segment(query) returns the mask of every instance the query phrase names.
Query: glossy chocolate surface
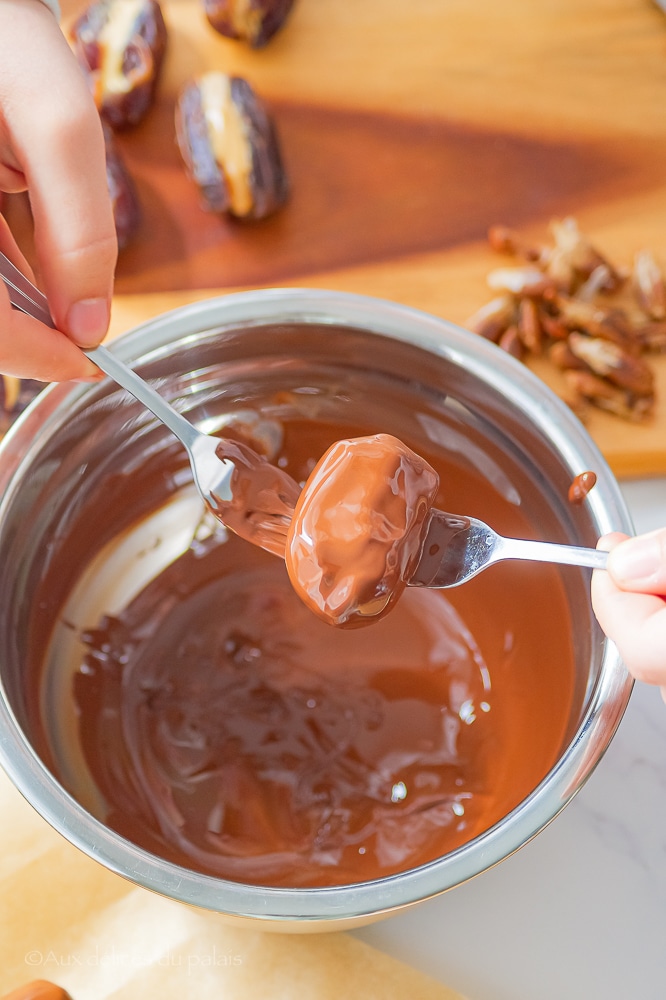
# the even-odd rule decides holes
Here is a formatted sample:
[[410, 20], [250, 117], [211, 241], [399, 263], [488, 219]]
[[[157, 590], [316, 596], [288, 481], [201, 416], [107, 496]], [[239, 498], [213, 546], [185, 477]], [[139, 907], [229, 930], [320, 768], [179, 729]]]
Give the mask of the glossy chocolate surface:
[[241, 537], [281, 558], [284, 558], [286, 538], [300, 491], [298, 484], [280, 468], [270, 462], [258, 452], [255, 444], [228, 438], [222, 440], [217, 449], [219, 459], [233, 461], [234, 469], [230, 486], [232, 499], [228, 502], [219, 500], [213, 509], [216, 516], [229, 528]]
[[292, 585], [308, 608], [329, 624], [350, 627], [375, 623], [378, 617], [388, 612], [399, 597], [418, 562], [426, 520], [438, 490], [439, 478], [434, 469], [418, 455], [391, 434], [376, 434], [353, 439], [343, 439], [332, 445], [318, 463], [308, 479], [298, 500], [287, 536], [286, 563]]

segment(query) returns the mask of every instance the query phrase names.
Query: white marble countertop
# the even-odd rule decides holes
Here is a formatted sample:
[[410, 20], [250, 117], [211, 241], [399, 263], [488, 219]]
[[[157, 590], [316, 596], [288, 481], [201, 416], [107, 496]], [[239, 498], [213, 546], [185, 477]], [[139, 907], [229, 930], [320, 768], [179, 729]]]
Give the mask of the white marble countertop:
[[[434, 976], [473, 1000], [663, 1000], [666, 995], [666, 708], [657, 690], [637, 684], [615, 739], [585, 787], [551, 825], [513, 857], [469, 883], [395, 917], [355, 932], [359, 937]], [[666, 478], [621, 484], [638, 532], [666, 525]]]

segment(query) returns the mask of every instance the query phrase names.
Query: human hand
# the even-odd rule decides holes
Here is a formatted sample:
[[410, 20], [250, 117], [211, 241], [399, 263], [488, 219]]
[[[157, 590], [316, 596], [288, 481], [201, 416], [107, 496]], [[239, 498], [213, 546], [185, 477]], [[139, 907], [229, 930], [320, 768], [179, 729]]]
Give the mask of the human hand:
[[595, 571], [592, 581], [592, 603], [597, 618], [606, 635], [615, 642], [628, 669], [637, 680], [662, 687], [662, 696], [666, 699], [666, 528], [632, 538], [616, 533], [604, 536], [597, 546], [610, 552], [607, 571]]
[[[49, 381], [96, 378], [100, 373], [76, 345], [92, 347], [102, 339], [108, 328], [117, 245], [113, 215], [107, 183], [103, 134], [99, 117], [84, 77], [54, 17], [41, 0], [0, 0], [0, 192], [28, 191], [34, 222], [35, 244], [43, 286], [58, 330], [53, 330], [11, 308], [5, 285], [0, 281], [0, 373]], [[33, 277], [4, 220], [0, 215], [0, 250], [29, 276]]]

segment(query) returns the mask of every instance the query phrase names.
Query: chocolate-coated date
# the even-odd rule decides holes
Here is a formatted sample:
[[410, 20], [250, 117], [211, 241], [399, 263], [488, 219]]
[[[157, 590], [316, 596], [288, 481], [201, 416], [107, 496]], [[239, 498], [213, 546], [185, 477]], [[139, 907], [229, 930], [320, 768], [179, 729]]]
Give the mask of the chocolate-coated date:
[[167, 42], [167, 30], [158, 0], [96, 0], [77, 20], [71, 30], [72, 46], [79, 62], [87, 76], [98, 108], [103, 119], [114, 129], [120, 129], [137, 124], [145, 115], [152, 105]]
[[230, 38], [243, 40], [255, 48], [263, 47], [282, 26], [293, 5], [293, 0], [203, 0], [205, 13], [211, 25], [220, 33]]
[[268, 111], [245, 80], [218, 72], [209, 72], [189, 82], [180, 94], [175, 114], [177, 140], [188, 173], [198, 186], [205, 208], [214, 212], [227, 212], [238, 218], [259, 219], [271, 214], [285, 202], [288, 192], [288, 185], [275, 128]]

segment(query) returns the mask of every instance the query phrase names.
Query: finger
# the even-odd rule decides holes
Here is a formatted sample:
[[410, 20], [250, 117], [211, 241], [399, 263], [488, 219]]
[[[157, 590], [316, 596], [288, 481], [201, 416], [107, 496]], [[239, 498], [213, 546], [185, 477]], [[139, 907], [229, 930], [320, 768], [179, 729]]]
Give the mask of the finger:
[[600, 537], [597, 543], [597, 548], [601, 550], [610, 552], [613, 549], [621, 542], [629, 538], [628, 535], [618, 532], [613, 532]]
[[611, 575], [607, 572], [595, 571], [592, 581], [592, 601], [594, 612], [604, 632], [616, 645], [627, 667], [635, 678], [646, 683], [666, 686], [666, 601], [660, 596], [628, 592], [617, 587]]
[[75, 380], [96, 381], [103, 377], [99, 370], [73, 342], [62, 332], [52, 329], [11, 307], [7, 290], [4, 283], [0, 281], [0, 372], [22, 378], [30, 378], [43, 381], [56, 381]]
[[[34, 64], [58, 65], [57, 77], [51, 87], [45, 87], [39, 77], [27, 84], [27, 90], [6, 115], [15, 158], [27, 181], [35, 227], [35, 243], [46, 292], [56, 324], [82, 346], [92, 346], [102, 339], [108, 327], [117, 245], [113, 215], [106, 177], [106, 162], [102, 126], [86, 82], [66, 41], [49, 12], [40, 3], [26, 8], [33, 18], [49, 18], [49, 29], [40, 23], [30, 61]], [[35, 128], [35, 108], [39, 108], [39, 132]]]
[[608, 562], [608, 572], [617, 586], [624, 590], [647, 594], [666, 595], [666, 529], [660, 529], [624, 540], [612, 548]]
[[[25, 316], [11, 307], [4, 283], [0, 282], [0, 371], [6, 374], [45, 381], [80, 380], [99, 380], [101, 373], [72, 342], [67, 336], [59, 331], [52, 330], [30, 317]], [[0, 251], [31, 280], [35, 281], [31, 268], [17, 245], [4, 217], [0, 216]]]

